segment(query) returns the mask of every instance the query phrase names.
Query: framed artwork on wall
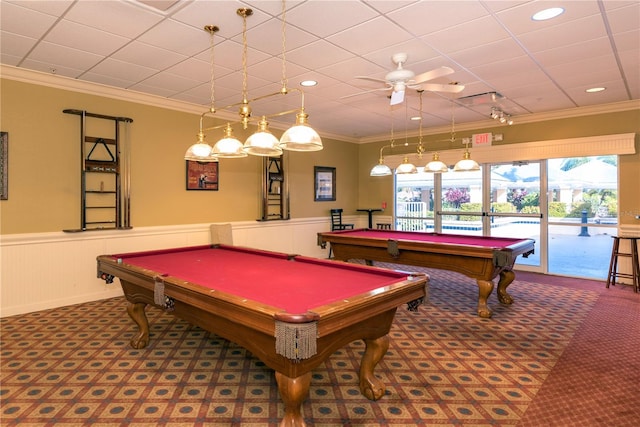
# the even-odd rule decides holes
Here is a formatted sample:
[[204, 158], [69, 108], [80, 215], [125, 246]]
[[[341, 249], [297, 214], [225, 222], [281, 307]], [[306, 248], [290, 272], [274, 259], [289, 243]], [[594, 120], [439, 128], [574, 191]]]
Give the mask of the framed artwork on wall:
[[201, 162], [189, 160], [186, 160], [186, 190], [196, 190], [217, 191], [219, 188], [219, 162]]
[[8, 132], [0, 132], [0, 200], [8, 200]]
[[336, 168], [330, 167], [314, 166], [314, 201], [336, 201]]

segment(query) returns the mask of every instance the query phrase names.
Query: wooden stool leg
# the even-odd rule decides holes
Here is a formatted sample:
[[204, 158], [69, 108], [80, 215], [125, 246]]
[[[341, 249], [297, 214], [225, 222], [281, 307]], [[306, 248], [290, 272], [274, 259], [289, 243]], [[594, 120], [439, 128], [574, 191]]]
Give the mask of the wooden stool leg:
[[609, 288], [611, 284], [615, 285], [615, 278], [617, 270], [617, 263], [618, 259], [617, 256], [619, 248], [619, 238], [613, 235], [613, 243], [611, 256], [609, 269], [607, 279], [606, 288]]
[[640, 264], [638, 251], [637, 240], [635, 237], [631, 241], [632, 248], [631, 246], [632, 271], [633, 279], [634, 292], [640, 292]]

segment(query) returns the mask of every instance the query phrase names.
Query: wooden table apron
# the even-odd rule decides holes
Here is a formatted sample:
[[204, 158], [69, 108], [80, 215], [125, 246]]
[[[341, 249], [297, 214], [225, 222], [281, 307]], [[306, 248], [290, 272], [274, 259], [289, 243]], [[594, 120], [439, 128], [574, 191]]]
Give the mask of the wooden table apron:
[[[424, 297], [426, 277], [413, 278], [391, 286], [382, 294], [353, 297], [347, 305], [342, 301], [314, 308], [313, 312], [317, 317], [317, 354], [305, 359], [291, 360], [276, 353], [275, 320], [282, 312], [281, 308], [262, 304], [226, 293], [213, 291], [196, 284], [169, 277], [164, 277], [164, 293], [175, 301], [171, 314], [238, 344], [245, 348], [275, 371], [280, 393], [285, 405], [285, 415], [280, 426], [305, 426], [300, 407], [308, 394], [311, 377], [311, 371], [333, 354], [336, 350], [355, 340], [363, 339], [367, 347], [360, 368], [360, 391], [369, 399], [376, 400], [384, 395], [384, 384], [374, 376], [373, 370], [388, 348], [388, 333], [398, 306]], [[128, 303], [127, 312], [139, 327], [139, 333], [130, 341], [133, 348], [145, 348], [149, 341], [149, 328], [144, 306], [154, 303], [154, 272], [140, 268], [132, 268], [120, 263], [111, 256], [98, 256], [98, 276], [111, 275], [119, 278]]]
[[[329, 242], [335, 259], [346, 261], [350, 259], [362, 259], [368, 262], [375, 261], [416, 266], [454, 271], [475, 279], [479, 289], [478, 316], [488, 318], [493, 315], [486, 302], [494, 287], [493, 278], [500, 276], [496, 293], [500, 303], [513, 304], [513, 299], [506, 289], [516, 277], [512, 269], [518, 255], [533, 253], [535, 242], [531, 239], [522, 239], [504, 248], [486, 247], [458, 244], [447, 244], [409, 239], [413, 233], [402, 232], [407, 236], [406, 240], [369, 237], [359, 234], [364, 233], [370, 236], [377, 233], [381, 236], [393, 235], [394, 232], [371, 230], [350, 230], [345, 231], [318, 233], [318, 244], [324, 247]], [[395, 231], [398, 236], [403, 235]]]

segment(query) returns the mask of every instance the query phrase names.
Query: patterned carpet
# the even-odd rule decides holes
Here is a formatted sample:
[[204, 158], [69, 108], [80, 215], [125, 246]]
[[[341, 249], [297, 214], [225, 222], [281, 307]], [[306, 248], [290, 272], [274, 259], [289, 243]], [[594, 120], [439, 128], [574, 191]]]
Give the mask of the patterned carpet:
[[[283, 410], [272, 371], [240, 347], [153, 308], [148, 309], [152, 335], [148, 349], [134, 350], [128, 344], [136, 328], [126, 313], [123, 297], [2, 319], [0, 391], [2, 426], [115, 426], [119, 425], [142, 426], [255, 426], [278, 425]], [[369, 401], [359, 393], [357, 368], [364, 345], [359, 340], [337, 352], [313, 374], [310, 395], [303, 405], [305, 421], [314, 426], [430, 426], [435, 425], [516, 426], [598, 297], [597, 292], [516, 280], [509, 289], [516, 302], [510, 306], [499, 305], [494, 294], [489, 301], [494, 313], [490, 320], [476, 316], [477, 288], [473, 280], [454, 273], [432, 269], [429, 302], [414, 313], [400, 307], [393, 326], [389, 351], [375, 371], [387, 386], [386, 396], [376, 402]]]

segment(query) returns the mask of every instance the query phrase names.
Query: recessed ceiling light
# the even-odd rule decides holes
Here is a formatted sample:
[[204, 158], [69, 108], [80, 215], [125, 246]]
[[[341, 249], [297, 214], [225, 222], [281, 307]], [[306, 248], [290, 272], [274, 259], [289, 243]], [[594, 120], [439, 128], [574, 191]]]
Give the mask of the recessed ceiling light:
[[304, 87], [310, 87], [315, 86], [319, 83], [317, 81], [313, 80], [305, 80], [300, 82], [300, 85]]
[[421, 117], [419, 116], [414, 116], [409, 118], [411, 119], [409, 120], [416, 121], [420, 121], [421, 119]]
[[535, 21], [542, 21], [551, 19], [556, 17], [565, 12], [564, 8], [558, 7], [551, 8], [545, 9], [534, 14], [531, 18]]
[[606, 88], [604, 87], [594, 87], [592, 88], [586, 89], [586, 92], [589, 93], [593, 93], [600, 92], [606, 90]]

